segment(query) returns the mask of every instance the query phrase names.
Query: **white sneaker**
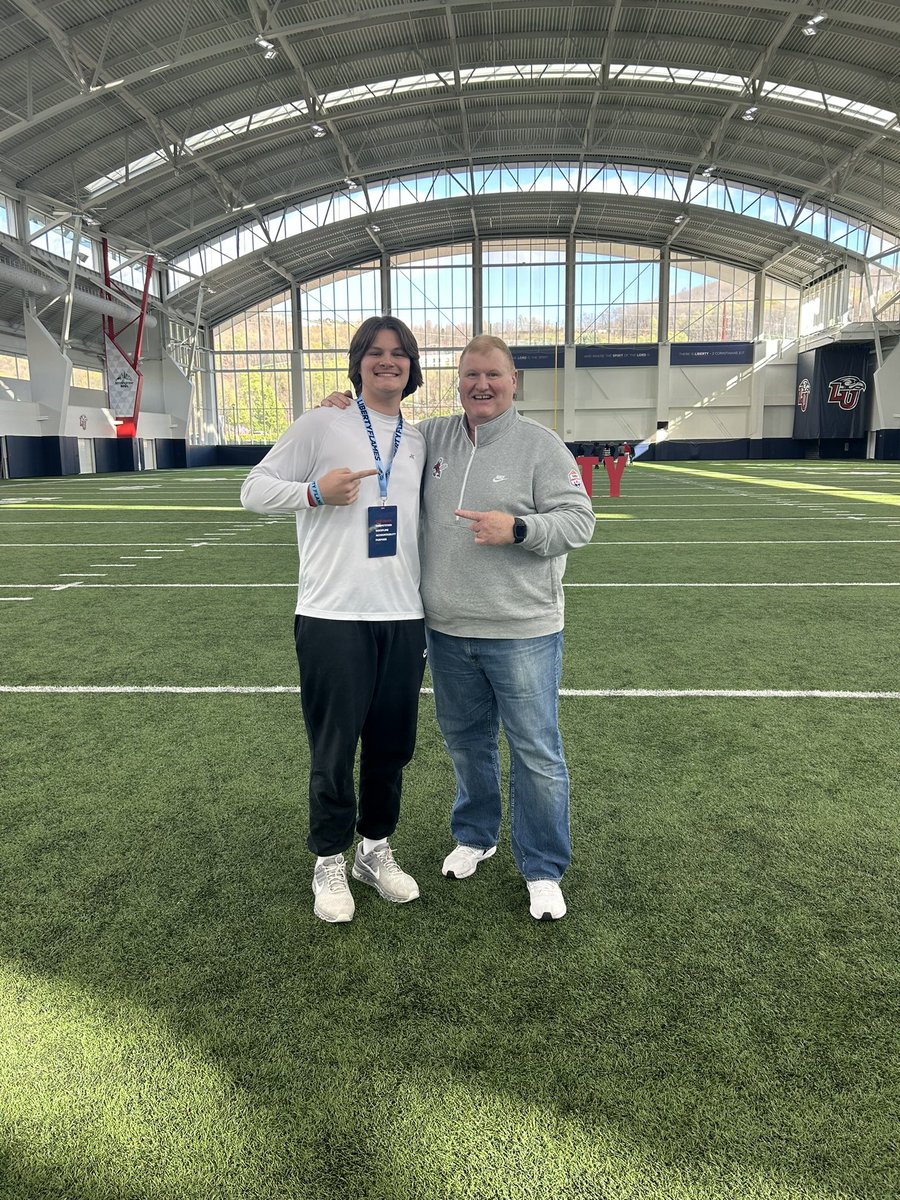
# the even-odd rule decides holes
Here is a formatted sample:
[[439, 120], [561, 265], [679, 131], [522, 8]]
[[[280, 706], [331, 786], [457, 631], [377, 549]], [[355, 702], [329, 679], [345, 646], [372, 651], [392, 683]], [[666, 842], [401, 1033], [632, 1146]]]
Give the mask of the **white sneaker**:
[[347, 882], [346, 873], [346, 864], [342, 853], [325, 858], [314, 869], [312, 888], [315, 896], [314, 913], [319, 919], [333, 923], [344, 923], [352, 920], [355, 910], [355, 904]]
[[547, 880], [527, 881], [530, 900], [530, 915], [537, 920], [558, 920], [566, 914], [567, 908], [560, 886], [557, 882]]
[[446, 877], [458, 880], [466, 878], [475, 873], [478, 863], [496, 854], [496, 845], [485, 849], [481, 849], [464, 845], [458, 845], [445, 859], [442, 866], [442, 872]]
[[372, 850], [368, 855], [364, 855], [362, 843], [358, 844], [352, 870], [352, 874], [354, 878], [376, 889], [382, 898], [397, 903], [405, 903], [420, 897], [419, 888], [414, 878], [402, 870], [394, 858], [390, 847], [386, 841]]

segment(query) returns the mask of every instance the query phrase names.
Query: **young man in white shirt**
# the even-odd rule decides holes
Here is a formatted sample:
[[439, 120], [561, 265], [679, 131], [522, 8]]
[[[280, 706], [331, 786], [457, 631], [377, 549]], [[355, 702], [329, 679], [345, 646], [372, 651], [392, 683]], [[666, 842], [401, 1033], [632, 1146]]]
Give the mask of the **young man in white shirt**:
[[[510, 752], [509, 797], [511, 840], [515, 862], [527, 884], [531, 917], [557, 921], [568, 911], [560, 884], [571, 857], [569, 826], [569, 780], [558, 721], [564, 615], [563, 576], [568, 552], [590, 542], [596, 522], [575, 461], [556, 433], [519, 414], [514, 403], [518, 375], [508, 346], [498, 338], [481, 334], [466, 346], [459, 363], [460, 415], [424, 419], [419, 426], [427, 442], [429, 467], [424, 476], [421, 532], [422, 588], [437, 719], [458, 781], [450, 827], [458, 844], [443, 861], [443, 875], [460, 880], [473, 875], [479, 863], [495, 855], [501, 824], [499, 730], [502, 722]], [[325, 404], [345, 405], [349, 400], [333, 393]]]
[[[418, 347], [410, 330], [394, 317], [374, 317], [360, 325], [351, 342], [348, 373], [357, 395], [347, 410], [318, 408], [299, 417], [245, 479], [240, 495], [243, 507], [261, 513], [295, 512], [300, 563], [294, 632], [301, 680], [301, 702], [310, 748], [310, 822], [307, 846], [317, 856], [313, 876], [314, 914], [327, 922], [351, 921], [356, 907], [347, 880], [344, 853], [360, 834], [351, 874], [390, 901], [405, 903], [420, 896], [416, 881], [398, 866], [388, 841], [399, 819], [403, 767], [412, 757], [426, 653], [417, 543], [421, 477], [425, 462], [424, 437], [401, 417], [401, 400], [422, 385]], [[361, 749], [358, 805], [354, 785], [354, 763], [358, 745]]]

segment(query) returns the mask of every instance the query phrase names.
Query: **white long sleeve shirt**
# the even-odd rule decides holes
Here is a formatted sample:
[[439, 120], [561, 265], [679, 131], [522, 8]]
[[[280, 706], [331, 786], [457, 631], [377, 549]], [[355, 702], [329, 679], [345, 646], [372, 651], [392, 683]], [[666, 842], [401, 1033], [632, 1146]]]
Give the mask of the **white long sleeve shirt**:
[[[299, 559], [299, 575], [296, 614], [335, 620], [401, 620], [422, 618], [418, 538], [420, 484], [426, 457], [424, 439], [415, 427], [406, 421], [391, 471], [386, 504], [398, 507], [397, 554], [386, 558], [368, 557], [368, 507], [381, 504], [377, 475], [361, 479], [358, 499], [353, 505], [309, 507], [308, 485], [333, 469], [344, 467], [357, 471], [375, 467], [371, 444], [356, 403], [345, 409], [314, 409], [298, 418], [246, 478], [241, 491], [241, 504], [248, 510], [266, 514], [295, 512]], [[390, 459], [397, 419], [368, 410], [384, 467]]]

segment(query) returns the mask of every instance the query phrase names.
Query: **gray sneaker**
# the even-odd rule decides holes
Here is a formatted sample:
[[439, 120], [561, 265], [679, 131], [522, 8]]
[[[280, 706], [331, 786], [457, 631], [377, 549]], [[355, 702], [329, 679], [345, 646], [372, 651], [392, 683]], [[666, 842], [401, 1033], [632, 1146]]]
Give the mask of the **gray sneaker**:
[[355, 904], [347, 882], [346, 873], [346, 863], [342, 853], [325, 858], [315, 867], [312, 886], [315, 897], [314, 913], [319, 919], [333, 923], [344, 923], [352, 920], [355, 910]]
[[352, 872], [354, 878], [370, 886], [374, 887], [382, 898], [392, 902], [405, 903], [418, 898], [420, 894], [416, 881], [408, 874], [404, 872], [394, 858], [390, 846], [386, 843], [377, 847], [367, 855], [363, 854], [362, 842], [357, 847]]

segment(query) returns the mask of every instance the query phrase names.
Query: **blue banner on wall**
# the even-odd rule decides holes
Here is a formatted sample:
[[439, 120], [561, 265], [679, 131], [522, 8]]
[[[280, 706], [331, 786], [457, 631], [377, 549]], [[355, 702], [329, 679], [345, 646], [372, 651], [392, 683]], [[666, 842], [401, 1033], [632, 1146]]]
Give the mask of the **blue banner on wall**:
[[526, 346], [528, 347], [510, 347], [516, 369], [552, 369], [556, 367], [563, 368], [565, 359], [565, 346], [553, 347]]
[[871, 355], [872, 343], [837, 343], [801, 353], [798, 357], [793, 436], [799, 439], [848, 439], [864, 437], [868, 426], [868, 412], [872, 390]]
[[736, 365], [753, 364], [753, 342], [732, 342], [730, 343], [673, 343], [670, 348], [670, 364], [675, 365]]
[[658, 344], [626, 344], [618, 345], [605, 344], [576, 346], [576, 367], [605, 367], [656, 366], [658, 362]]

